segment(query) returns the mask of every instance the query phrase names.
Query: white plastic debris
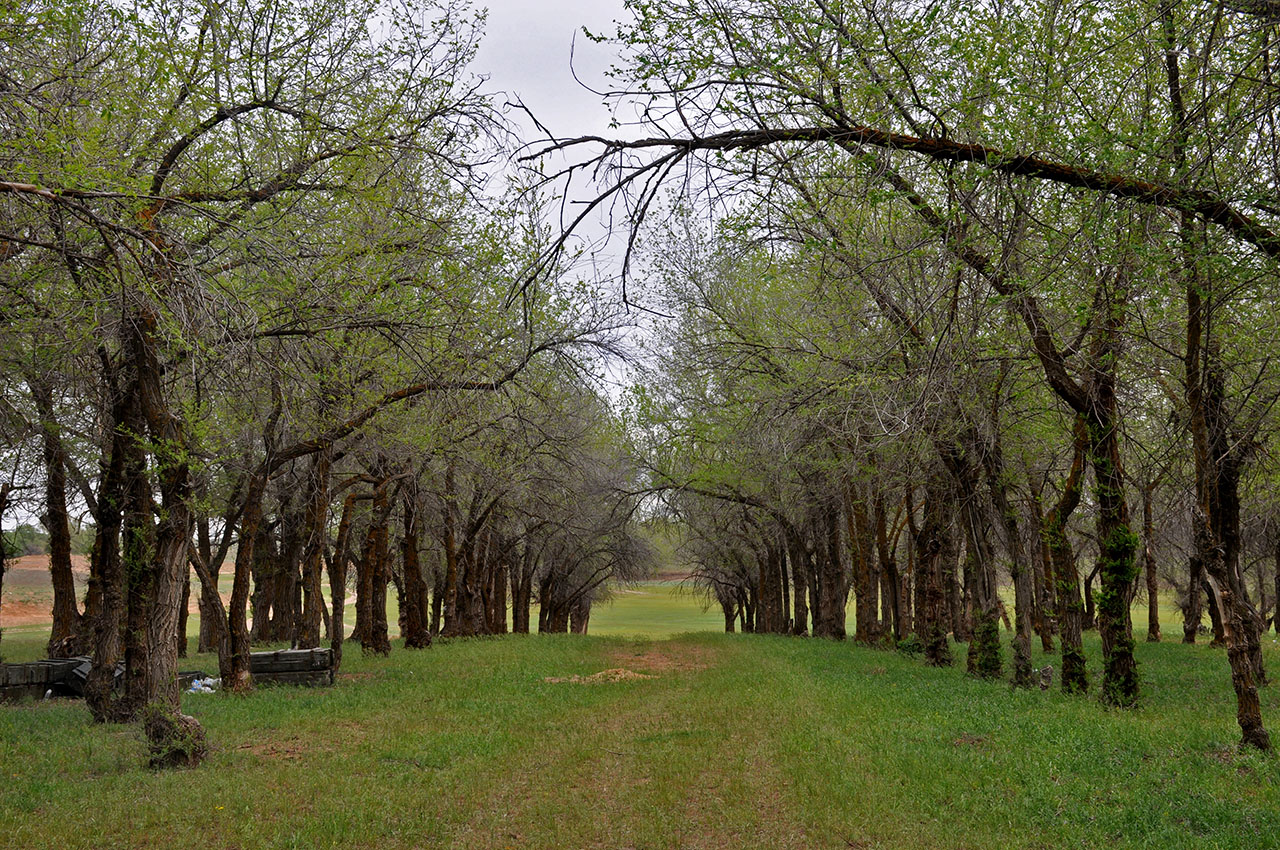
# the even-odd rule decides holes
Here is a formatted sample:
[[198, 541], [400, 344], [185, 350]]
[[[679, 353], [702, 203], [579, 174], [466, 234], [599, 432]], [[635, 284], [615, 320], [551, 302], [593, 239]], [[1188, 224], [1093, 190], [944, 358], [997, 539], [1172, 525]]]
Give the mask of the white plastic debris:
[[216, 686], [220, 685], [220, 679], [211, 678], [202, 679], [197, 676], [192, 682], [186, 693], [197, 693], [210, 694], [215, 693]]

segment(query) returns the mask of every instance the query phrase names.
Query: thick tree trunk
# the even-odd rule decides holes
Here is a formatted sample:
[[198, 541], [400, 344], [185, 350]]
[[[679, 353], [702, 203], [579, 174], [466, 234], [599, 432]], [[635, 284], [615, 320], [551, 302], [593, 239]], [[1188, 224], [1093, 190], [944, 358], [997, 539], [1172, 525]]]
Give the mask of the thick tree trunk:
[[845, 520], [850, 542], [849, 548], [852, 558], [852, 578], [855, 606], [855, 642], [870, 645], [879, 639], [879, 620], [877, 615], [878, 589], [872, 582], [872, 562], [875, 557], [874, 534], [862, 495], [851, 491], [846, 501]]
[[948, 490], [941, 470], [937, 470], [929, 479], [924, 500], [924, 520], [915, 537], [917, 586], [923, 585], [924, 593], [923, 605], [916, 608], [917, 635], [923, 643], [926, 662], [934, 666], [951, 666], [953, 659], [947, 635], [949, 613], [947, 609], [942, 560], [949, 553], [954, 558], [954, 550], [947, 544], [950, 502]]
[[999, 637], [999, 609], [996, 583], [994, 550], [988, 535], [991, 522], [986, 500], [978, 488], [978, 471], [972, 453], [975, 447], [972, 438], [964, 444], [939, 444], [940, 455], [956, 486], [960, 514], [963, 518], [970, 557], [966, 567], [966, 585], [971, 588], [973, 620], [973, 632], [968, 651], [967, 670], [980, 678], [999, 678], [1002, 670], [1002, 656]]
[[[138, 718], [144, 707], [157, 718], [171, 717], [177, 713], [179, 694], [177, 671], [177, 633], [183, 582], [193, 524], [191, 509], [191, 480], [184, 453], [185, 442], [178, 419], [165, 405], [155, 339], [155, 318], [148, 310], [139, 310], [126, 325], [124, 345], [129, 355], [131, 379], [123, 396], [119, 433], [128, 456], [124, 468], [123, 568], [119, 576], [126, 606], [123, 642], [125, 669], [123, 696], [114, 700], [109, 693], [114, 664], [95, 664], [94, 703], [90, 707], [96, 718], [130, 722]], [[141, 436], [145, 434], [154, 448], [153, 463], [161, 499], [158, 525], [153, 520], [152, 480], [148, 472]], [[152, 739], [153, 746], [165, 743]]]
[[1100, 550], [1099, 589], [1097, 598], [1098, 624], [1103, 654], [1102, 698], [1108, 705], [1131, 706], [1137, 703], [1139, 688], [1129, 603], [1133, 584], [1137, 576], [1135, 556], [1138, 540], [1131, 530], [1124, 490], [1125, 484], [1120, 458], [1113, 388], [1114, 374], [1112, 370], [1099, 384], [1097, 415], [1088, 425], [1090, 454], [1095, 480], [1094, 495], [1098, 505], [1097, 530]]
[[54, 598], [52, 612], [53, 622], [47, 648], [47, 655], [54, 658], [78, 656], [86, 643], [77, 602], [71, 558], [71, 538], [66, 491], [66, 463], [65, 450], [59, 435], [59, 427], [54, 417], [52, 388], [46, 383], [29, 377], [28, 383], [40, 420], [45, 478], [44, 512], [41, 521], [49, 535], [50, 571]]
[[403, 637], [406, 648], [425, 648], [431, 646], [431, 636], [429, 626], [429, 600], [427, 586], [422, 574], [419, 552], [419, 533], [416, 498], [412, 488], [407, 488], [403, 500], [403, 514], [404, 534], [401, 545], [402, 564], [404, 573], [405, 603], [402, 610], [404, 629]]
[[777, 634], [786, 632], [786, 618], [783, 597], [783, 555], [773, 544], [765, 544], [759, 562], [759, 603], [757, 621], [757, 631], [769, 634]]
[[110, 450], [102, 471], [95, 518], [97, 526], [91, 564], [90, 590], [96, 588], [100, 606], [93, 624], [92, 666], [85, 685], [86, 704], [96, 722], [108, 721], [112, 715], [111, 699], [115, 668], [122, 650], [122, 628], [125, 609], [125, 579], [120, 550], [120, 536], [125, 499], [125, 483], [128, 477], [137, 474], [136, 443], [126, 432], [123, 420], [124, 402], [122, 394], [113, 405]]

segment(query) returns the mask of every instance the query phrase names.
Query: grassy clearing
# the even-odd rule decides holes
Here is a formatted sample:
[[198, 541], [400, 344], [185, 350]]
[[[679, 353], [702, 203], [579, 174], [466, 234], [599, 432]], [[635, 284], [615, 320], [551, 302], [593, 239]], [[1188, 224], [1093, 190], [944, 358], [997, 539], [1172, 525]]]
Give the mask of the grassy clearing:
[[[183, 706], [206, 726], [217, 749], [200, 770], [157, 773], [145, 769], [137, 730], [92, 725], [82, 704], [60, 701], [0, 709], [0, 832], [8, 846], [38, 848], [189, 846], [271, 848], [332, 846], [510, 848], [926, 847], [949, 848], [1072, 847], [1257, 848], [1280, 833], [1280, 763], [1273, 757], [1238, 753], [1228, 672], [1219, 649], [1138, 644], [1147, 697], [1135, 712], [1105, 711], [1096, 701], [973, 681], [956, 669], [936, 671], [902, 655], [827, 642], [704, 632], [663, 641], [616, 637], [532, 636], [460, 641], [377, 660], [352, 651], [338, 685], [330, 689], [265, 688], [248, 697], [185, 696]], [[590, 673], [622, 667], [655, 677], [596, 685], [550, 684], [544, 678]], [[634, 602], [661, 610], [691, 603], [662, 590]], [[632, 630], [639, 621], [622, 597], [611, 628]], [[1278, 716], [1280, 686], [1263, 694], [1268, 719]], [[1280, 669], [1280, 652], [1267, 644], [1272, 669]], [[190, 664], [212, 669], [214, 660], [196, 657]]]
[[702, 598], [696, 595], [684, 584], [672, 581], [657, 582], [643, 582], [632, 587], [616, 590], [608, 603], [593, 606], [589, 630], [591, 634], [613, 636], [639, 636], [653, 638], [667, 638], [677, 634], [699, 631], [723, 631], [724, 619], [719, 609], [703, 610]]
[[[152, 773], [136, 728], [93, 726], [82, 703], [61, 701], [0, 708], [0, 832], [6, 846], [37, 848], [192, 846], [210, 847], [707, 848], [832, 848], [1261, 847], [1280, 832], [1280, 759], [1237, 751], [1233, 701], [1223, 652], [1202, 646], [1137, 644], [1146, 698], [1134, 712], [1106, 711], [1095, 701], [969, 680], [960, 669], [934, 670], [900, 654], [820, 641], [716, 633], [723, 621], [671, 584], [642, 585], [592, 613], [592, 636], [520, 636], [452, 642], [379, 660], [350, 650], [339, 683], [332, 689], [264, 688], [248, 697], [184, 696], [184, 708], [204, 723], [216, 748], [208, 764], [195, 771]], [[6, 630], [3, 647], [9, 657], [39, 657], [47, 631], [32, 627]], [[544, 681], [619, 667], [653, 677], [590, 685]], [[1264, 714], [1274, 727], [1280, 708], [1280, 685], [1264, 690]], [[1096, 636], [1088, 636], [1092, 678], [1100, 676]], [[1266, 642], [1269, 668], [1280, 671], [1280, 646]], [[194, 657], [183, 667], [217, 669], [213, 657]], [[1166, 612], [1166, 634], [1180, 635], [1173, 612]], [[1036, 664], [1058, 663], [1037, 652]]]

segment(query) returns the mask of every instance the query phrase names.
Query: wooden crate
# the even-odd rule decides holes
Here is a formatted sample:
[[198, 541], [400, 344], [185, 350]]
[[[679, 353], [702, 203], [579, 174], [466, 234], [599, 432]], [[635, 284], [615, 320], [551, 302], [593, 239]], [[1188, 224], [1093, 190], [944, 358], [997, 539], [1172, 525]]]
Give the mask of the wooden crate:
[[251, 653], [250, 660], [250, 671], [255, 682], [320, 686], [332, 684], [334, 680], [332, 651], [327, 648], [302, 650], [285, 650]]

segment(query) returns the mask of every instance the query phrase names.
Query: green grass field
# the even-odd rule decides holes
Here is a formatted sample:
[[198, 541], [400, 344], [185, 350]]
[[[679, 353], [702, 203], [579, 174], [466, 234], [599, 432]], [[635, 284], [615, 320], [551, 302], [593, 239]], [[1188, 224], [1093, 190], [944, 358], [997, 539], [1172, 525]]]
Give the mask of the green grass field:
[[[717, 634], [721, 619], [669, 585], [644, 586], [592, 614], [592, 636], [514, 636], [443, 643], [424, 651], [395, 650], [389, 658], [365, 658], [350, 650], [337, 686], [325, 689], [264, 688], [246, 697], [184, 695], [184, 709], [202, 720], [215, 750], [199, 769], [156, 773], [146, 768], [138, 729], [92, 725], [83, 704], [63, 700], [0, 708], [0, 846], [30, 848], [126, 847], [629, 848], [1032, 848], [1063, 847], [1258, 848], [1276, 845], [1280, 831], [1280, 760], [1235, 749], [1234, 706], [1223, 652], [1203, 646], [1137, 644], [1146, 695], [1136, 711], [1107, 710], [1095, 701], [968, 679], [960, 667], [938, 671], [897, 653], [809, 639]], [[651, 677], [597, 684], [555, 683], [545, 679], [621, 668]], [[1280, 685], [1264, 691], [1264, 715], [1275, 727]], [[684, 629], [709, 629], [664, 640], [616, 635]], [[6, 652], [44, 637], [8, 633]], [[1093, 634], [1087, 648], [1096, 682], [1099, 650]], [[1268, 662], [1280, 671], [1280, 651], [1268, 640]], [[187, 665], [214, 669], [214, 659], [196, 657]]]

